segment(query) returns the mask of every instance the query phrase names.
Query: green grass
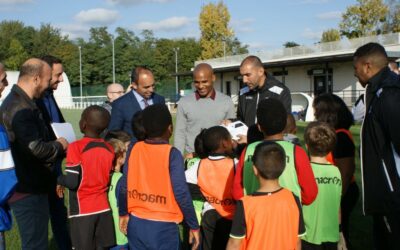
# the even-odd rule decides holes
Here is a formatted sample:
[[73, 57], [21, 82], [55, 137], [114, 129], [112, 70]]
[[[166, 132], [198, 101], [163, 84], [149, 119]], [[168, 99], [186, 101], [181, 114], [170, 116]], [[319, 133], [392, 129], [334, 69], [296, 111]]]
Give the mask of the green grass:
[[[372, 249], [372, 234], [371, 230], [372, 226], [372, 221], [370, 217], [363, 216], [361, 210], [361, 196], [351, 217], [350, 232], [351, 241], [353, 242], [354, 249], [361, 249], [363, 250]], [[63, 115], [67, 121], [72, 123], [77, 139], [82, 137], [78, 124], [82, 110], [62, 110]], [[15, 222], [12, 230], [6, 232], [7, 249], [21, 249], [20, 241], [18, 231], [17, 225]], [[360, 126], [356, 125], [352, 127], [351, 131], [353, 135], [357, 151], [359, 148], [359, 136]], [[308, 124], [303, 122], [298, 122], [298, 136], [303, 144], [303, 135], [305, 127]], [[361, 189], [359, 157], [356, 157], [356, 169], [355, 176], [360, 189]], [[49, 250], [57, 249], [53, 238], [50, 225], [49, 228]], [[173, 115], [173, 119], [175, 123], [175, 118]], [[174, 140], [171, 137], [171, 142]]]

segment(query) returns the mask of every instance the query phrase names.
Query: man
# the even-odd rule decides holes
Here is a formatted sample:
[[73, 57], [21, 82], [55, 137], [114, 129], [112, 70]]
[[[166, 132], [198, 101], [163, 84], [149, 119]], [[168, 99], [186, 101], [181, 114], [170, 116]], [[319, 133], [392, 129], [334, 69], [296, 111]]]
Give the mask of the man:
[[165, 98], [155, 93], [154, 94], [155, 86], [155, 82], [153, 74], [150, 70], [144, 67], [137, 67], [132, 70], [131, 77], [131, 86], [133, 90], [124, 95], [116, 100], [112, 103], [112, 107], [111, 120], [108, 129], [109, 131], [116, 130], [123, 130], [133, 136], [131, 121], [134, 114], [138, 111], [142, 110], [146, 107], [153, 104], [165, 104]]
[[[65, 122], [64, 118], [60, 110], [54, 97], [53, 92], [57, 89], [59, 84], [63, 81], [63, 67], [62, 62], [60, 59], [50, 55], [47, 55], [40, 58], [50, 66], [52, 71], [51, 76], [51, 80], [49, 88], [44, 92], [44, 96], [41, 98], [36, 100], [36, 104], [42, 113], [45, 122], [50, 133], [50, 139], [55, 140], [57, 139], [51, 127], [51, 123], [61, 123]], [[54, 187], [50, 190], [48, 198], [49, 198], [49, 204], [50, 220], [53, 233], [57, 245], [60, 250], [64, 250], [71, 249], [71, 242], [67, 225], [67, 210], [64, 204], [64, 198], [60, 198], [57, 194], [56, 189], [63, 191], [63, 189], [59, 186], [56, 187], [56, 183], [54, 180]], [[53, 176], [55, 179], [62, 174], [61, 165], [62, 165], [63, 155], [55, 163], [52, 168]]]
[[363, 203], [363, 210], [364, 214], [373, 216], [373, 230], [375, 249], [400, 249], [400, 243], [398, 239], [400, 232], [400, 135], [399, 127], [400, 121], [400, 113], [398, 109], [400, 106], [400, 76], [390, 71], [388, 67], [388, 58], [385, 50], [380, 44], [374, 43], [369, 43], [355, 50], [353, 63], [355, 74], [362, 86], [366, 88], [365, 94], [366, 100], [366, 112], [361, 133], [361, 155]]
[[199, 134], [202, 129], [218, 125], [224, 120], [232, 118], [235, 118], [234, 110], [234, 106], [231, 98], [214, 89], [215, 76], [212, 68], [209, 64], [201, 63], [194, 68], [193, 75], [194, 86], [196, 90], [194, 93], [184, 97], [179, 101], [177, 113], [175, 134], [174, 135], [174, 145], [183, 155], [186, 151], [186, 158], [192, 158], [192, 154], [194, 151], [194, 143], [195, 137]]
[[43, 96], [45, 90], [49, 88], [51, 77], [51, 69], [49, 65], [40, 59], [33, 58], [28, 60], [21, 66], [18, 81], [0, 107], [0, 124], [4, 126], [7, 132], [10, 142], [11, 151], [15, 164], [15, 168], [18, 182], [16, 187], [16, 191], [9, 201], [11, 207], [18, 223], [22, 245], [22, 249], [47, 249], [48, 237], [49, 206], [48, 201], [48, 193], [54, 186], [54, 179], [51, 168], [56, 161], [65, 154], [68, 143], [63, 137], [56, 140], [51, 140], [50, 132], [47, 127], [41, 113], [34, 100]]
[[266, 72], [260, 59], [255, 56], [247, 56], [242, 62], [240, 66], [240, 73], [243, 78], [243, 83], [248, 85], [240, 90], [240, 94], [237, 111], [237, 118], [242, 121], [248, 126], [256, 124], [256, 108], [260, 100], [271, 98], [275, 98], [281, 101], [286, 109], [287, 113], [291, 113], [291, 99], [290, 90], [283, 84]]
[[112, 102], [123, 95], [125, 93], [124, 89], [122, 85], [118, 83], [111, 83], [113, 84], [109, 84], [107, 88], [107, 98], [108, 100], [104, 102], [101, 106], [108, 110], [111, 115], [112, 106]]
[[[11, 229], [12, 225], [12, 221], [11, 212], [7, 202], [14, 190], [15, 186], [17, 182], [15, 171], [14, 163], [12, 158], [8, 139], [7, 134], [3, 126], [0, 124], [0, 157], [1, 161], [0, 168], [0, 178], [2, 182], [0, 186], [0, 215], [1, 219], [0, 222], [0, 249], [6, 249], [5, 237], [4, 232]], [[6, 86], [8, 86], [7, 76], [4, 65], [0, 62], [0, 98], [2, 93]]]

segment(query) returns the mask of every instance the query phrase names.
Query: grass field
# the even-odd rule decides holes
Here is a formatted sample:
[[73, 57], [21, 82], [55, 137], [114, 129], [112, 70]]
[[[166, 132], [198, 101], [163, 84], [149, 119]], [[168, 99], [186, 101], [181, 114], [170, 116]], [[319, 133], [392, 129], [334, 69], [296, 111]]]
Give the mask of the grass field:
[[[371, 229], [372, 221], [370, 217], [366, 217], [362, 215], [361, 210], [361, 198], [360, 198], [354, 211], [351, 218], [351, 233], [350, 237], [355, 249], [365, 250], [372, 249], [372, 236]], [[81, 110], [62, 110], [64, 116], [67, 121], [72, 123], [77, 137], [78, 138], [82, 137], [82, 134], [80, 132], [78, 124], [80, 118]], [[6, 236], [7, 248], [12, 250], [17, 249], [21, 249], [20, 245], [20, 241], [16, 222], [14, 226], [11, 231], [6, 232]], [[360, 126], [356, 125], [352, 127], [351, 131], [353, 134], [357, 150], [359, 147], [359, 136]], [[359, 160], [357, 156], [356, 161], [356, 172], [355, 174], [357, 182], [361, 190], [361, 188]], [[57, 249], [53, 238], [51, 230], [49, 225], [49, 250]], [[301, 140], [303, 139], [303, 134], [306, 123], [299, 122], [297, 125], [298, 127], [298, 135]]]

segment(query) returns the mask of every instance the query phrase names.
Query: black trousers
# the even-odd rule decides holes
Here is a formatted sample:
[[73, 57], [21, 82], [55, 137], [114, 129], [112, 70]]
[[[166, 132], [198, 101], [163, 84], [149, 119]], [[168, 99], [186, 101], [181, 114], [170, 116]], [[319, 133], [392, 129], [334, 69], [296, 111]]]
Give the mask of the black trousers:
[[395, 213], [387, 215], [373, 215], [373, 224], [374, 246], [375, 250], [400, 250], [400, 243], [399, 239], [400, 235], [400, 213]]
[[337, 250], [337, 242], [323, 242], [322, 244], [318, 245], [307, 242], [303, 240], [301, 240], [301, 249], [304, 250]]
[[208, 211], [203, 215], [201, 225], [201, 233], [202, 237], [201, 244], [201, 250], [215, 250], [226, 249], [226, 246], [229, 239], [229, 236], [232, 224], [232, 221], [224, 218], [219, 215], [215, 209], [213, 209]]
[[356, 205], [359, 198], [359, 189], [356, 183], [357, 182], [351, 182], [346, 192], [343, 196], [341, 202], [341, 206], [342, 220], [341, 222], [342, 230], [346, 243], [346, 245], [348, 249], [352, 249], [352, 245], [349, 239], [350, 238], [349, 231], [349, 226], [350, 216]]

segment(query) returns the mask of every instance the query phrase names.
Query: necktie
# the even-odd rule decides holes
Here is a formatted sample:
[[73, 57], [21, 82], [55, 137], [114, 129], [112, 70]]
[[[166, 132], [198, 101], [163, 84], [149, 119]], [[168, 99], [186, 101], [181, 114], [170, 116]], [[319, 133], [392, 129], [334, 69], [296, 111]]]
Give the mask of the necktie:
[[144, 104], [144, 108], [148, 107], [149, 105], [148, 101], [145, 99], [143, 99]]

